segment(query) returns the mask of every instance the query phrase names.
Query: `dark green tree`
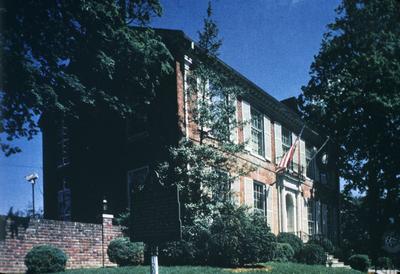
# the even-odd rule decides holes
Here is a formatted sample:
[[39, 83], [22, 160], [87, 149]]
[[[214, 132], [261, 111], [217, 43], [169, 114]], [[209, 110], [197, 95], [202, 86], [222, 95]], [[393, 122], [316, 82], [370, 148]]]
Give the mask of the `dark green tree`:
[[366, 216], [367, 212], [363, 208], [363, 197], [355, 197], [348, 193], [342, 193], [340, 197], [341, 211], [340, 232], [341, 230], [341, 249], [344, 254], [339, 254], [343, 257], [340, 258], [347, 261], [350, 256], [356, 253], [367, 254], [369, 246], [364, 244], [369, 240], [369, 236], [366, 228], [368, 223], [368, 217]]
[[365, 197], [362, 201], [363, 209], [368, 217], [366, 230], [370, 252], [375, 253], [380, 250], [382, 233], [393, 221], [399, 230], [400, 220], [400, 149], [400, 74], [400, 3], [395, 0], [343, 0], [337, 11], [338, 15], [334, 23], [329, 25], [329, 31], [325, 34], [320, 51], [311, 66], [311, 79], [300, 97], [305, 117], [321, 132], [330, 136], [336, 145], [337, 164], [341, 175], [346, 181], [346, 189], [357, 189]]
[[0, 41], [1, 62], [0, 67], [1, 76], [0, 87], [0, 108], [1, 118], [0, 131], [4, 133], [0, 142], [2, 150], [8, 155], [20, 151], [11, 144], [14, 139], [23, 137], [29, 139], [39, 132], [38, 117], [44, 114], [54, 119], [59, 116], [78, 117], [83, 113], [112, 112], [124, 117], [145, 111], [146, 105], [153, 99], [159, 79], [162, 75], [171, 71], [169, 64], [170, 54], [158, 36], [151, 30], [145, 27], [153, 16], [161, 16], [162, 10], [159, 0], [137, 0], [63, 1], [6, 0], [1, 2], [0, 15], [2, 22]]

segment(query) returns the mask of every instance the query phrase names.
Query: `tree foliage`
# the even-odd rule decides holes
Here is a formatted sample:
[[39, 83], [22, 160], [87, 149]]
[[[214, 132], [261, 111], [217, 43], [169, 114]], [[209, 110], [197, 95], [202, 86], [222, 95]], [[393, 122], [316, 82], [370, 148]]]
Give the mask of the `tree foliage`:
[[196, 221], [192, 226], [184, 226], [182, 241], [164, 244], [160, 248], [160, 260], [163, 264], [172, 265], [208, 265], [228, 267], [271, 261], [275, 257], [276, 245], [276, 239], [275, 234], [271, 233], [264, 216], [256, 213], [250, 215], [246, 207], [237, 207], [230, 204], [223, 204], [212, 216], [212, 222]]
[[221, 41], [218, 37], [218, 28], [212, 17], [212, 9], [210, 1], [209, 3], [203, 29], [199, 34], [199, 42], [192, 56], [193, 62], [187, 76], [188, 89], [187, 94], [189, 108], [189, 124], [195, 128], [194, 134], [190, 133], [175, 147], [170, 148], [171, 156], [168, 167], [175, 181], [181, 188], [181, 198], [183, 221], [184, 225], [192, 225], [197, 219], [209, 218], [213, 212], [218, 209], [221, 204], [232, 202], [230, 190], [230, 186], [238, 176], [247, 172], [251, 167], [238, 165], [234, 153], [240, 153], [244, 148], [243, 144], [237, 144], [232, 134], [239, 124], [236, 118], [236, 98], [243, 91], [231, 81], [228, 74], [220, 69], [221, 65], [216, 58]]
[[169, 64], [170, 53], [155, 33], [145, 27], [153, 16], [160, 16], [162, 12], [161, 6], [158, 0], [134, 0], [68, 1], [60, 0], [54, 1], [12, 0], [3, 2], [0, 12], [3, 22], [0, 39], [1, 62], [0, 67], [2, 78], [0, 82], [1, 100], [1, 132], [5, 133], [0, 141], [2, 150], [8, 155], [20, 151], [11, 145], [12, 140], [22, 137], [30, 139], [39, 132], [38, 116], [46, 114], [54, 118], [60, 115], [79, 117], [84, 112], [94, 114], [101, 111], [111, 111], [123, 117], [143, 110], [147, 102], [154, 97], [154, 92], [159, 80], [162, 75], [171, 71]]
[[335, 164], [339, 167], [340, 173], [346, 181], [346, 190], [356, 189], [367, 196], [362, 202], [368, 218], [367, 232], [369, 236], [370, 250], [379, 250], [381, 234], [390, 223], [400, 224], [400, 157], [399, 135], [400, 125], [400, 3], [394, 0], [343, 0], [337, 11], [338, 15], [334, 23], [329, 25], [329, 31], [325, 34], [321, 48], [311, 67], [311, 79], [300, 97], [303, 104], [302, 108], [305, 116], [319, 131], [328, 134], [337, 146], [335, 153], [338, 160]]

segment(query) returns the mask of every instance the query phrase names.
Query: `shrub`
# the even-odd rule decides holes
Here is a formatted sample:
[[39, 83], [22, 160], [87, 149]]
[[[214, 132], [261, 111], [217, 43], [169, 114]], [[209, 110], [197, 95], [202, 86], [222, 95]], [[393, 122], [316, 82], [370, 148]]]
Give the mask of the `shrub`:
[[274, 258], [276, 237], [271, 233], [264, 216], [256, 214], [251, 214], [247, 213], [246, 208], [241, 207], [237, 208], [231, 205], [225, 205], [213, 219], [213, 222], [210, 228], [211, 233], [210, 250], [210, 264], [220, 266], [236, 266], [264, 261], [269, 261]]
[[144, 260], [144, 245], [141, 243], [136, 243], [130, 242], [129, 238], [121, 237], [122, 238], [117, 238], [111, 241], [108, 247], [107, 252], [110, 261], [115, 263], [119, 266], [123, 266], [136, 265], [142, 264]]
[[377, 260], [377, 267], [383, 269], [389, 269], [393, 267], [393, 264], [391, 259], [387, 257], [379, 257]]
[[210, 240], [210, 232], [206, 222], [197, 222], [191, 226], [182, 226], [182, 241], [171, 242], [160, 245], [159, 250], [159, 259], [161, 264], [166, 265], [202, 265], [207, 263], [208, 257], [208, 247]]
[[295, 235], [291, 233], [287, 233], [284, 232], [280, 233], [279, 233], [277, 237], [277, 241], [281, 243], [288, 243], [292, 248], [295, 254], [297, 254], [302, 248], [304, 244], [303, 243], [301, 239]]
[[293, 260], [294, 256], [294, 251], [290, 244], [286, 243], [277, 243], [276, 246], [275, 256], [274, 261], [283, 262], [288, 262]]
[[34, 247], [29, 251], [25, 257], [25, 264], [28, 269], [27, 273], [45, 273], [60, 272], [65, 270], [66, 263], [68, 259], [65, 253], [61, 250], [53, 246], [49, 245], [40, 245]]
[[312, 244], [316, 244], [321, 246], [324, 250], [326, 252], [332, 254], [335, 250], [335, 248], [333, 244], [329, 239], [325, 238], [320, 238], [322, 239], [313, 239], [308, 242], [308, 243]]
[[306, 244], [302, 248], [297, 255], [297, 258], [298, 262], [312, 265], [319, 264], [326, 264], [327, 258], [326, 254], [321, 246], [314, 244]]
[[369, 255], [359, 254], [355, 254], [349, 258], [349, 263], [352, 268], [363, 272], [367, 271], [370, 265], [370, 260], [368, 256]]
[[202, 265], [225, 266], [236, 266], [253, 263], [270, 261], [274, 259], [276, 246], [276, 239], [275, 235], [271, 233], [264, 216], [257, 214], [249, 214], [246, 208], [227, 204], [220, 206], [212, 218], [196, 219], [191, 226], [183, 226], [182, 235], [182, 240], [178, 242], [168, 243], [159, 247], [159, 258], [161, 264], [168, 265]]

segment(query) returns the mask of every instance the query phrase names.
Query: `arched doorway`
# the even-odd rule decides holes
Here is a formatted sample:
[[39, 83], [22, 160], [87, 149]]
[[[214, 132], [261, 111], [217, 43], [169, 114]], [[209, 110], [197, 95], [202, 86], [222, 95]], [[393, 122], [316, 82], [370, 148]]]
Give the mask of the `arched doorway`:
[[295, 214], [294, 203], [292, 195], [288, 194], [286, 194], [285, 200], [286, 204], [287, 228], [287, 232], [295, 232]]

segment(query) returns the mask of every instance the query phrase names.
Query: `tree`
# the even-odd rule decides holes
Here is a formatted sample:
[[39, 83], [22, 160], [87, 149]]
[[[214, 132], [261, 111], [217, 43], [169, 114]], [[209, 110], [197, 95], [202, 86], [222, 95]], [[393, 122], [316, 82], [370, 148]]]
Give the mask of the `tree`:
[[159, 0], [150, 0], [50, 1], [10, 1], [2, 1], [0, 12], [4, 25], [0, 35], [1, 58], [0, 105], [1, 121], [0, 132], [4, 133], [0, 142], [2, 150], [8, 155], [21, 151], [10, 142], [21, 137], [30, 139], [39, 132], [38, 117], [45, 114], [53, 118], [66, 116], [77, 118], [86, 113], [93, 115], [100, 112], [108, 111], [124, 117], [145, 111], [147, 103], [152, 100], [160, 77], [172, 70], [169, 64], [171, 55], [158, 36], [151, 30], [145, 27], [153, 16], [161, 16], [162, 10]]
[[341, 175], [346, 181], [346, 190], [355, 189], [365, 196], [362, 202], [366, 215], [369, 250], [374, 253], [378, 252], [381, 245], [381, 235], [393, 221], [400, 228], [400, 157], [399, 135], [400, 123], [400, 10], [399, 2], [394, 0], [373, 1], [357, 0], [344, 0], [337, 10], [338, 16], [333, 24], [329, 24], [329, 31], [325, 34], [320, 51], [311, 66], [311, 79], [307, 86], [303, 87], [303, 93], [300, 98], [304, 115], [319, 131], [329, 135], [336, 145], [337, 164]]
[[342, 255], [344, 260], [348, 260], [350, 256], [355, 254], [355, 252], [363, 254], [368, 253], [368, 248], [365, 244], [369, 239], [368, 233], [366, 229], [368, 222], [365, 210], [363, 210], [363, 197], [355, 197], [350, 194], [346, 193], [342, 193], [340, 197], [341, 211], [341, 220], [340, 224], [342, 251], [344, 254]]
[[198, 130], [198, 140], [190, 139], [182, 140], [178, 146], [170, 148], [171, 156], [169, 167], [175, 182], [181, 186], [181, 198], [183, 221], [184, 225], [191, 225], [195, 223], [196, 218], [208, 218], [222, 203], [232, 203], [230, 188], [236, 177], [243, 174], [249, 170], [248, 166], [239, 167], [236, 163], [237, 159], [234, 154], [242, 152], [244, 148], [243, 144], [237, 144], [231, 134], [239, 124], [236, 118], [236, 98], [243, 91], [229, 79], [229, 75], [220, 70], [220, 65], [216, 58], [222, 42], [218, 37], [218, 28], [212, 17], [212, 7], [209, 1], [203, 29], [199, 34], [199, 48], [194, 53], [192, 66], [188, 76], [188, 93], [191, 123], [195, 123]]

